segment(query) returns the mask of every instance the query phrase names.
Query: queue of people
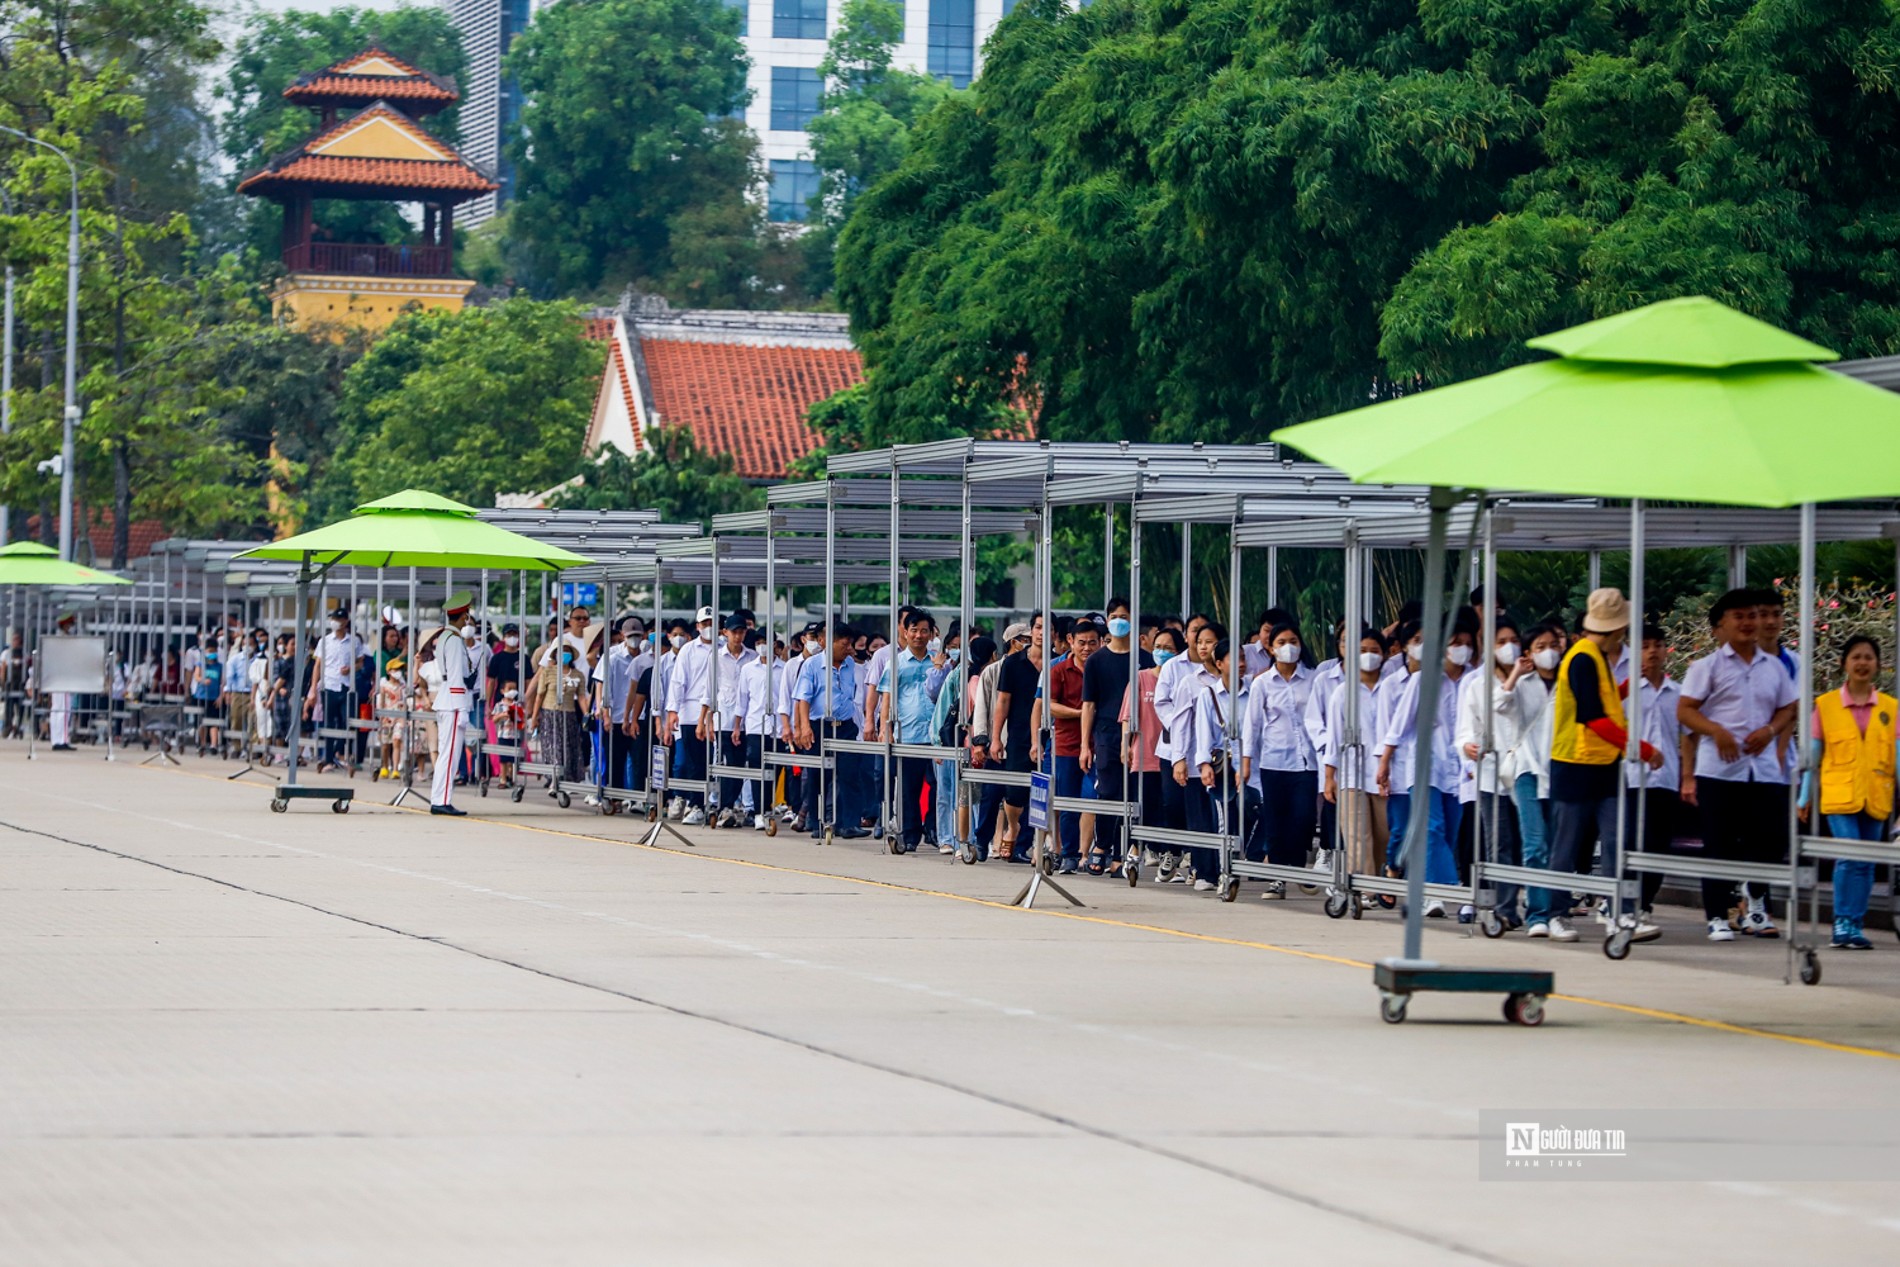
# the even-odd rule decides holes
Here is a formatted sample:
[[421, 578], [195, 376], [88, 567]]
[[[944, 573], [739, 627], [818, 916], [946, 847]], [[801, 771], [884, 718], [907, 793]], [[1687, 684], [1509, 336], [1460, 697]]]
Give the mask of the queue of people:
[[[640, 792], [654, 772], [654, 744], [667, 752], [665, 814], [685, 825], [789, 827], [822, 838], [891, 837], [891, 849], [1027, 865], [1034, 859], [1028, 787], [972, 776], [969, 796], [958, 797], [962, 771], [1047, 772], [1056, 799], [1047, 837], [1060, 873], [1120, 876], [1133, 864], [1160, 881], [1211, 892], [1223, 875], [1218, 847], [1145, 848], [1128, 825], [1233, 837], [1246, 859], [1312, 870], [1315, 885], [1331, 884], [1335, 849], [1351, 874], [1403, 875], [1402, 840], [1420, 819], [1428, 883], [1469, 886], [1474, 856], [1553, 873], [1548, 886], [1496, 885], [1494, 913], [1507, 929], [1563, 943], [1580, 939], [1579, 920], [1613, 921], [1609, 903], [1578, 902], [1563, 876], [1616, 874], [1618, 841], [1652, 856], [1692, 841], [1703, 858], [1785, 863], [1790, 797], [1810, 832], [1877, 840], [1892, 832], [1897, 759], [1895, 700], [1874, 685], [1882, 668], [1879, 644], [1856, 636], [1839, 650], [1838, 684], [1817, 694], [1809, 774], [1794, 788], [1799, 659], [1782, 644], [1779, 594], [1733, 589], [1709, 607], [1714, 648], [1674, 680], [1664, 631], [1635, 621], [1620, 592], [1598, 589], [1572, 628], [1551, 620], [1525, 626], [1497, 605], [1482, 649], [1484, 595], [1454, 614], [1442, 656], [1428, 667], [1416, 602], [1391, 622], [1310, 646], [1289, 612], [1267, 610], [1243, 641], [1208, 616], [1131, 618], [1127, 600], [1113, 597], [1100, 613], [1008, 623], [998, 636], [901, 607], [894, 642], [836, 619], [769, 639], [750, 611], [699, 611], [653, 628], [638, 614], [599, 624], [588, 607], [572, 607], [525, 647], [520, 626], [476, 623], [466, 593], [447, 600], [444, 623], [417, 636], [388, 608], [372, 645], [339, 608], [312, 649], [298, 700], [289, 638], [226, 620], [117, 669], [124, 704], [189, 701], [201, 713], [199, 744], [267, 753], [293, 731], [316, 736], [317, 771], [368, 764], [375, 778], [428, 770], [433, 811], [454, 814], [453, 788], [479, 778], [514, 787], [521, 761], [541, 761], [561, 782]], [[1709, 941], [1780, 936], [1767, 895], [1712, 878], [1701, 883]], [[1835, 865], [1833, 946], [1865, 950], [1872, 863]], [[1651, 914], [1663, 876], [1644, 870], [1631, 938], [1660, 936]], [[15, 636], [0, 651], [0, 684], [30, 683], [31, 663]], [[1640, 696], [1639, 761], [1627, 761], [1630, 693]], [[909, 749], [892, 756], [832, 746], [861, 738]], [[1429, 773], [1414, 769], [1420, 726], [1433, 736]], [[1420, 717], [1427, 673], [1439, 674], [1435, 716]], [[1286, 896], [1278, 881], [1260, 887], [1268, 901]], [[1425, 916], [1454, 916], [1435, 898]]]

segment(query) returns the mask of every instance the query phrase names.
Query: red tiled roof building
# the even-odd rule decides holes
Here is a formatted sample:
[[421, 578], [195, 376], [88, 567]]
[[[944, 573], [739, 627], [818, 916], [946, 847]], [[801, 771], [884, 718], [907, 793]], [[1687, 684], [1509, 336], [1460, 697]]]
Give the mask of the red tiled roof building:
[[731, 455], [738, 475], [760, 481], [783, 479], [791, 463], [819, 446], [819, 439], [804, 422], [809, 406], [863, 379], [862, 364], [841, 314], [673, 310], [660, 300], [642, 299], [635, 305], [591, 318], [588, 333], [609, 342], [609, 353], [584, 449], [591, 454], [608, 445], [629, 454], [640, 452], [656, 427], [686, 425], [701, 450]]

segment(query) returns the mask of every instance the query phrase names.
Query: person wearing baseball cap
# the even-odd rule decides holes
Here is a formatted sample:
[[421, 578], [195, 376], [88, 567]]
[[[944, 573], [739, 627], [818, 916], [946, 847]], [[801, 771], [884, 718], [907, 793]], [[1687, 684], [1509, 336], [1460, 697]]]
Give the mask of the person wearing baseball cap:
[[[1618, 589], [1607, 587], [1594, 590], [1588, 597], [1580, 635], [1560, 663], [1552, 699], [1550, 870], [1567, 875], [1589, 871], [1592, 841], [1601, 840], [1612, 850], [1617, 837], [1618, 788], [1629, 729], [1613, 667], [1624, 649], [1630, 623], [1630, 604]], [[1552, 890], [1532, 890], [1527, 934], [1559, 941], [1576, 941], [1579, 933], [1569, 925], [1567, 890], [1561, 883]], [[1642, 759], [1654, 770], [1662, 765], [1661, 755], [1648, 743], [1641, 744]]]
[[[708, 760], [708, 743], [712, 737], [711, 700], [714, 612], [710, 606], [701, 606], [695, 614], [695, 624], [698, 636], [677, 649], [666, 688], [666, 739], [673, 744], [673, 779], [684, 781], [704, 781]], [[690, 826], [706, 823], [705, 799], [700, 791], [682, 789], [680, 797], [687, 809], [681, 822]], [[682, 722], [691, 733], [681, 732]]]
[[466, 812], [453, 807], [452, 796], [459, 756], [463, 746], [463, 732], [471, 706], [469, 635], [464, 633], [473, 598], [466, 592], [459, 592], [444, 602], [445, 626], [433, 639], [439, 676], [431, 703], [435, 714], [437, 749], [432, 769], [430, 813], [434, 815], [464, 816]]

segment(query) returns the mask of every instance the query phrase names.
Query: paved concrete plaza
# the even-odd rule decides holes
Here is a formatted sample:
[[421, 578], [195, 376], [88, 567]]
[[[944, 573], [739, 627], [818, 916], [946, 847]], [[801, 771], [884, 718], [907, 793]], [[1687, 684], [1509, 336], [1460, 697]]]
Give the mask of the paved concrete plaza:
[[1427, 950], [1445, 959], [1555, 967], [1561, 993], [1540, 1030], [1503, 1025], [1497, 998], [1420, 997], [1402, 1027], [1379, 1022], [1366, 963], [1397, 950], [1393, 918], [1327, 921], [1312, 898], [1272, 904], [1080, 877], [1086, 910], [1007, 908], [1024, 870], [734, 831], [692, 831], [697, 849], [637, 847], [638, 822], [466, 794], [461, 822], [386, 807], [380, 785], [345, 818], [310, 803], [273, 816], [261, 776], [230, 784], [212, 761], [170, 771], [2, 746], [0, 763], [0, 1264], [372, 1264], [1566, 1263], [1888, 1259], [1900, 1249], [1900, 1183], [1479, 1183], [1479, 1108], [1895, 1106], [1900, 1103], [1900, 945], [1849, 959], [1830, 953], [1821, 987], [1783, 986], [1778, 944], [1702, 945], [1681, 912], [1663, 941], [1612, 964], [1595, 946], [1486, 940], [1434, 926]]

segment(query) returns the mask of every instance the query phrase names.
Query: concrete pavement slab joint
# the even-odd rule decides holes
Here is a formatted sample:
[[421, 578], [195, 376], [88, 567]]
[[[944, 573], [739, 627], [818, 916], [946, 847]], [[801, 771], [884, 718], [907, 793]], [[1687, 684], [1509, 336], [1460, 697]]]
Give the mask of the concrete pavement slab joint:
[[[928, 1085], [1075, 1132], [1193, 1168], [1297, 1205], [1416, 1243], [1430, 1246], [1480, 1262], [1516, 1267], [1516, 1260], [1499, 1257], [1453, 1239], [1432, 1235], [1361, 1210], [1338, 1204], [1154, 1142], [927, 1073], [890, 1064], [709, 1012], [690, 1008], [561, 973], [457, 943], [441, 936], [428, 936], [282, 894], [272, 893], [102, 845], [0, 820], [0, 828], [63, 843], [257, 897], [273, 900], [403, 938], [418, 941], [538, 977], [650, 1007], [683, 1018], [707, 1023], [896, 1078]], [[264, 843], [331, 860], [350, 861], [316, 851], [260, 840]], [[521, 899], [556, 910], [573, 910], [535, 899]], [[438, 879], [392, 867], [377, 868], [402, 874]], [[135, 814], [156, 822], [175, 823], [155, 815]], [[517, 896], [490, 889], [478, 890], [503, 897]]]

